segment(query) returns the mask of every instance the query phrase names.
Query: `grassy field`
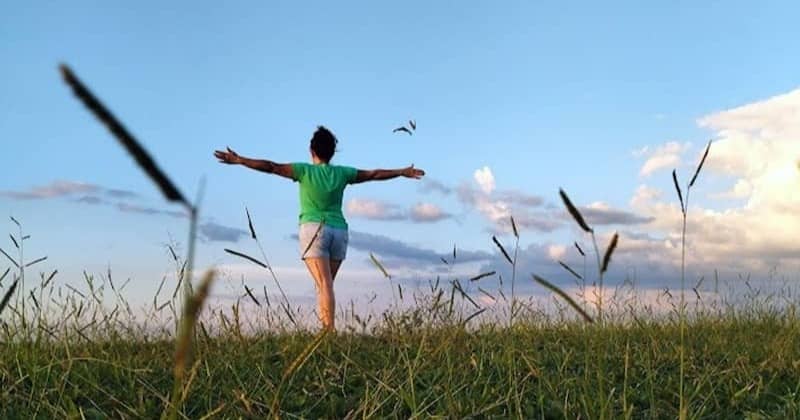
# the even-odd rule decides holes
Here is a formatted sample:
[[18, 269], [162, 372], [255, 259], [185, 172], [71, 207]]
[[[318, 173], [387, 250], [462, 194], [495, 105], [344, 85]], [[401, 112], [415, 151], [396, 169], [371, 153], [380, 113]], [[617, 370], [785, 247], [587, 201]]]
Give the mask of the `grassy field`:
[[[678, 418], [679, 412], [680, 323], [674, 318], [593, 324], [521, 317], [511, 328], [486, 325], [469, 330], [458, 324], [435, 321], [418, 311], [389, 316], [367, 334], [343, 333], [315, 336], [308, 332], [243, 334], [232, 328], [207, 336], [200, 329], [179, 402], [179, 418], [260, 418], [278, 416], [289, 418], [409, 418], [413, 417], [488, 418]], [[0, 351], [0, 418], [156, 418], [168, 407], [173, 385], [175, 341], [116, 329], [92, 328], [81, 334], [69, 333], [57, 340], [42, 332], [35, 340], [4, 339]], [[793, 310], [761, 310], [700, 316], [687, 324], [686, 395], [688, 418], [799, 418], [800, 410], [800, 324]]]

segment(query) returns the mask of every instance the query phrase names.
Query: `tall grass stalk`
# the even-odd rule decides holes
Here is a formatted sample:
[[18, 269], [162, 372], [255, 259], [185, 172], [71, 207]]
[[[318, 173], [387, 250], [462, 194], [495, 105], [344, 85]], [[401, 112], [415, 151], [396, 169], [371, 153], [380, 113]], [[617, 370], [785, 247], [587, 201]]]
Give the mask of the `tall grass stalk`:
[[[184, 290], [184, 312], [178, 333], [175, 370], [175, 383], [168, 417], [173, 418], [177, 415], [176, 399], [183, 384], [183, 373], [185, 356], [191, 352], [191, 337], [194, 336], [196, 320], [213, 278], [213, 272], [209, 272], [202, 283], [198, 295], [193, 296], [191, 282], [193, 270], [198, 216], [198, 206], [187, 201], [184, 195], [166, 175], [156, 163], [149, 153], [128, 131], [124, 126], [96, 97], [71, 70], [66, 64], [60, 64], [59, 69], [63, 79], [77, 97], [86, 107], [93, 114], [105, 125], [120, 144], [131, 156], [142, 170], [160, 190], [168, 201], [180, 203], [188, 213], [190, 221], [186, 267], [183, 278]], [[198, 194], [198, 203], [203, 191], [202, 184]]]
[[291, 304], [278, 279], [269, 261], [261, 243], [257, 236], [251, 216], [248, 209], [245, 207], [248, 224], [248, 228], [251, 234], [251, 237], [256, 243], [267, 269], [280, 293], [283, 300], [283, 304], [285, 307], [285, 311], [292, 313]]
[[[617, 246], [618, 240], [618, 233], [614, 233], [601, 260], [594, 229], [587, 223], [578, 209], [572, 202], [567, 194], [563, 189], [559, 189], [559, 194], [568, 212], [583, 231], [590, 234], [597, 262], [598, 284], [594, 289], [597, 305], [597, 326], [605, 326], [603, 299], [604, 295], [604, 276], [609, 266], [613, 253]], [[607, 368], [605, 350], [599, 348], [600, 339], [592, 336], [587, 338], [587, 346], [596, 350], [599, 358], [597, 376], [599, 395], [599, 406], [597, 410], [600, 419], [611, 418], [609, 403], [610, 396], [606, 396], [606, 374]], [[565, 293], [561, 290], [560, 296], [588, 322], [592, 322], [591, 318]], [[546, 287], [549, 285], [540, 278], [533, 278]], [[589, 365], [589, 356], [587, 355], [584, 361], [587, 369]], [[580, 253], [584, 254], [581, 248], [575, 244]]]
[[511, 216], [510, 220], [512, 228], [512, 232], [515, 238], [514, 254], [513, 258], [512, 267], [512, 277], [511, 281], [512, 297], [512, 319], [511, 323], [513, 324], [513, 317], [515, 316], [515, 312], [516, 296], [515, 289], [517, 270], [517, 263], [519, 247], [520, 236], [513, 216]]
[[186, 367], [192, 363], [192, 342], [194, 338], [197, 320], [210, 290], [215, 274], [213, 270], [209, 270], [203, 277], [196, 292], [188, 296], [185, 302], [179, 329], [177, 333], [175, 356], [173, 369], [174, 375], [173, 389], [169, 406], [165, 409], [164, 417], [171, 420], [177, 418], [179, 408], [188, 392], [188, 385], [184, 388]]
[[681, 287], [679, 312], [680, 324], [680, 343], [679, 347], [680, 357], [679, 404], [679, 418], [683, 420], [688, 417], [688, 406], [689, 402], [686, 398], [685, 383], [685, 379], [686, 317], [685, 290], [685, 265], [686, 237], [687, 215], [689, 208], [689, 201], [691, 189], [694, 185], [708, 155], [712, 141], [709, 141], [702, 157], [690, 181], [685, 188], [686, 193], [684, 202], [682, 191], [677, 176], [676, 170], [673, 170], [672, 175], [673, 182], [679, 199], [682, 215], [681, 238]]

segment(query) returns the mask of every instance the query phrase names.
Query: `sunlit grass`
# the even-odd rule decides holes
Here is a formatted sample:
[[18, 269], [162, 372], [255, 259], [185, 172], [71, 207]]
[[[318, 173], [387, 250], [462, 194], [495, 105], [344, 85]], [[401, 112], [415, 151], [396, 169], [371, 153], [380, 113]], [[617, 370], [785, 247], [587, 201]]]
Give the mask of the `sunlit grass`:
[[[449, 416], [547, 418], [676, 418], [680, 411], [680, 321], [676, 313], [657, 319], [645, 316], [613, 320], [610, 312], [604, 325], [589, 325], [566, 314], [520, 313], [513, 326], [488, 321], [465, 327], [457, 310], [448, 315], [446, 305], [387, 312], [363, 333], [354, 319], [342, 333], [319, 337], [308, 331], [268, 330], [269, 320], [264, 316], [264, 330], [244, 333], [229, 314], [228, 324], [219, 322], [198, 331], [192, 362], [186, 365], [179, 416], [193, 419], [212, 414], [228, 417], [298, 416], [308, 418]], [[43, 418], [92, 417], [155, 418], [168, 406], [173, 391], [174, 343], [169, 335], [122, 327], [124, 317], [97, 314], [61, 323], [54, 337], [40, 331], [56, 329], [54, 325], [28, 326], [29, 338], [23, 338], [14, 324], [4, 328], [0, 350], [0, 418], [27, 418], [36, 413]], [[736, 312], [731, 306], [707, 311], [689, 321], [685, 369], [690, 418], [742, 418], [749, 414], [772, 418], [792, 418], [799, 415], [800, 327], [794, 306], [777, 309], [766, 306]]]

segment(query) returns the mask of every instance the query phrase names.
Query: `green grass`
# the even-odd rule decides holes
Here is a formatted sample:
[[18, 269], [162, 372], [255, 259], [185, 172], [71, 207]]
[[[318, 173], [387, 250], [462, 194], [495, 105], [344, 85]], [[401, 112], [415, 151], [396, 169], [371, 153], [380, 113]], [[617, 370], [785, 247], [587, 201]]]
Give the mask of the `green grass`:
[[[230, 331], [208, 338], [200, 334], [195, 345], [195, 358], [187, 374], [189, 387], [179, 415], [196, 419], [210, 413], [227, 418], [260, 418], [277, 415], [288, 418], [441, 417], [550, 418], [677, 418], [679, 407], [679, 322], [666, 318], [659, 321], [643, 321], [589, 326], [577, 322], [549, 323], [524, 318], [509, 329], [485, 325], [473, 330], [446, 324], [415, 327], [410, 323], [382, 323], [370, 334], [341, 333], [325, 337], [317, 349], [280, 386], [284, 372], [316, 337], [304, 332], [265, 333], [245, 336]], [[173, 340], [131, 336], [124, 333], [90, 341], [74, 334], [56, 340], [5, 340], [0, 349], [0, 418], [158, 417], [164, 410], [173, 387]], [[764, 310], [703, 316], [690, 322], [687, 329], [686, 380], [689, 418], [795, 418], [800, 416], [800, 323], [793, 313]], [[395, 315], [396, 320], [414, 318]]]

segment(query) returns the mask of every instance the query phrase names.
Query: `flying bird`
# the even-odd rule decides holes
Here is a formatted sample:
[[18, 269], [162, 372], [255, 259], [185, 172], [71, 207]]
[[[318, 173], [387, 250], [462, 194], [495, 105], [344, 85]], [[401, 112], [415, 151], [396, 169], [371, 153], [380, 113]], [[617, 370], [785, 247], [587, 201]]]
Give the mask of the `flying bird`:
[[395, 128], [393, 131], [393, 133], [400, 132], [404, 132], [408, 134], [408, 135], [412, 135], [412, 134], [411, 130], [410, 130], [404, 126], [400, 126], [402, 127]]

